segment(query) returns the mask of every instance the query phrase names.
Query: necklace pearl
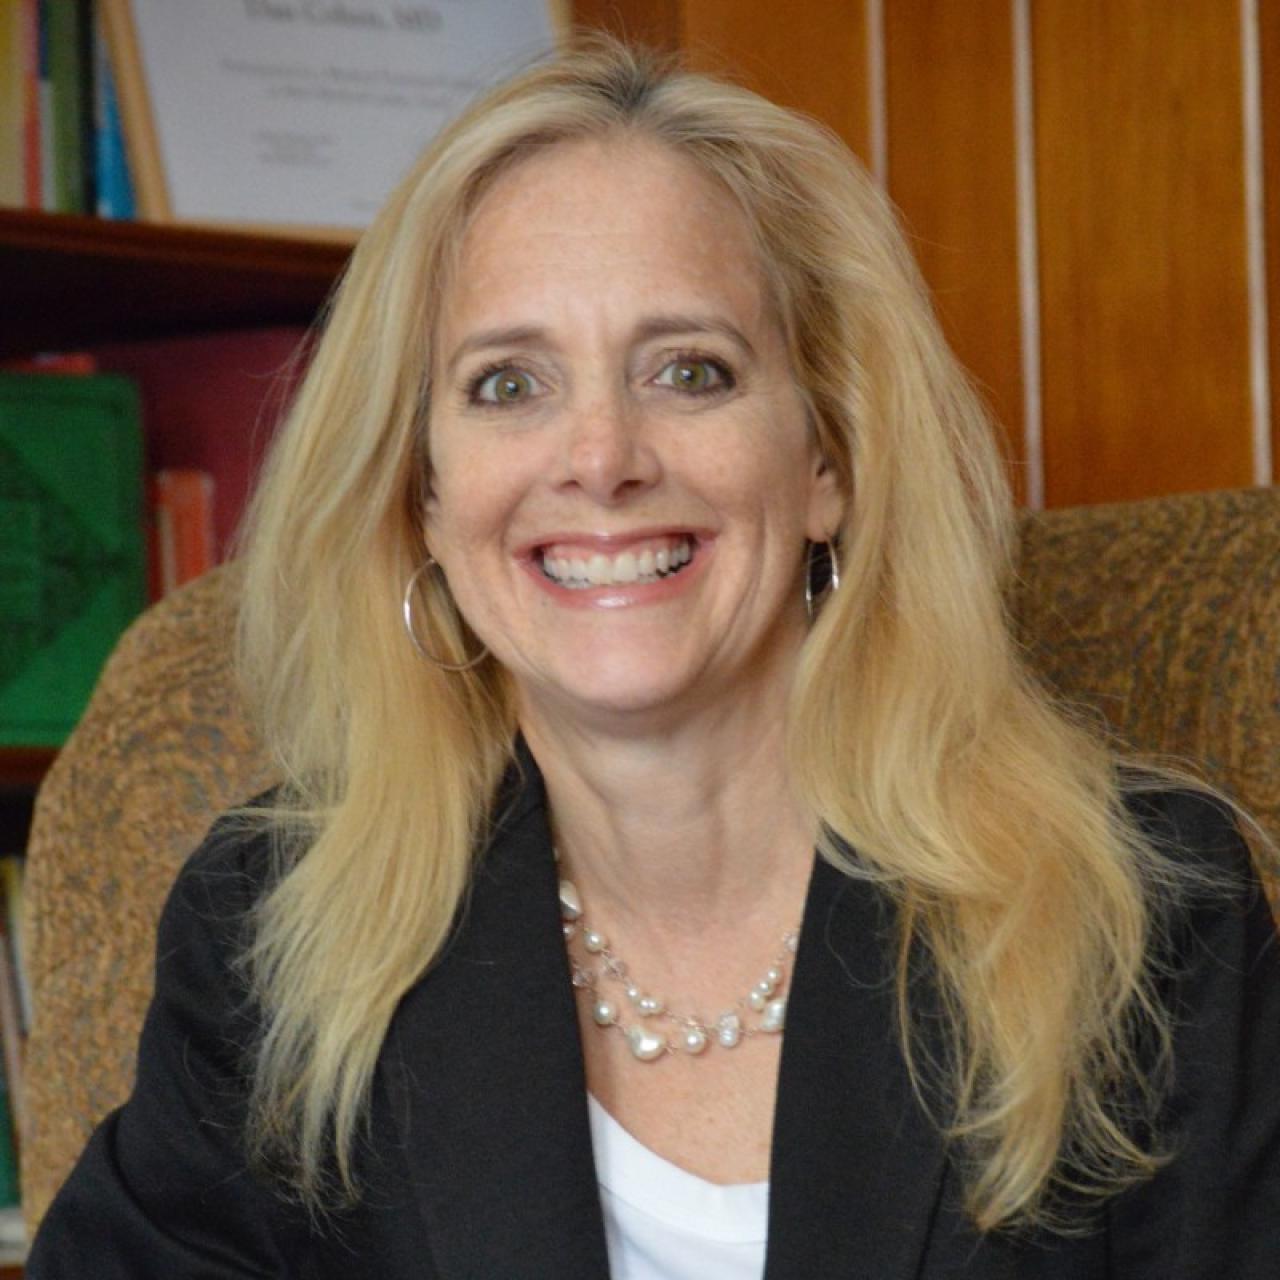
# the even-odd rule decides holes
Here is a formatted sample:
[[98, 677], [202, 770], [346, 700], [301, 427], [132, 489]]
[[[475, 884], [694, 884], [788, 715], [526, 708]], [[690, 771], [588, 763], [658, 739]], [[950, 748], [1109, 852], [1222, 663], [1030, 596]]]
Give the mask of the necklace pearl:
[[575, 886], [567, 880], [561, 880], [559, 886], [559, 899], [562, 917], [565, 922], [570, 923], [577, 921], [582, 914], [581, 901]]
[[730, 1048], [736, 1047], [740, 1042], [742, 1037], [742, 1023], [740, 1017], [735, 1013], [729, 1012], [723, 1014], [717, 1019], [716, 1028], [716, 1037], [721, 1047]]
[[764, 1008], [761, 1023], [762, 1030], [770, 1031], [782, 1031], [785, 1021], [786, 1003], [785, 999], [778, 998], [770, 1001]]
[[642, 1024], [637, 1024], [627, 1029], [626, 1034], [632, 1054], [641, 1061], [653, 1061], [667, 1052], [669, 1047], [666, 1038], [650, 1030]]
[[694, 1055], [700, 1054], [706, 1049], [709, 1042], [706, 1033], [699, 1027], [694, 1026], [685, 1030], [680, 1037], [680, 1047], [684, 1052]]
[[[674, 1052], [698, 1057], [713, 1043], [724, 1049], [734, 1049], [747, 1037], [762, 1034], [780, 1034], [785, 1026], [786, 998], [778, 994], [786, 979], [785, 958], [798, 950], [798, 931], [790, 931], [783, 936], [782, 949], [761, 978], [732, 1009], [725, 1010], [711, 1023], [698, 1016], [674, 1013], [665, 1000], [644, 990], [629, 975], [626, 964], [611, 950], [606, 935], [588, 926], [580, 894], [571, 880], [561, 879], [559, 889], [563, 930], [567, 945], [579, 935], [587, 955], [600, 958], [599, 970], [570, 961], [573, 986], [591, 993], [591, 1020], [602, 1029], [617, 1028], [625, 1037], [632, 1055], [639, 1061], [651, 1062]], [[603, 979], [618, 983], [640, 1021], [624, 1023], [620, 1005], [598, 991]], [[664, 1020], [676, 1024], [678, 1030], [669, 1038], [658, 1030], [653, 1023]], [[742, 1016], [749, 1012], [760, 1016], [750, 1024]]]

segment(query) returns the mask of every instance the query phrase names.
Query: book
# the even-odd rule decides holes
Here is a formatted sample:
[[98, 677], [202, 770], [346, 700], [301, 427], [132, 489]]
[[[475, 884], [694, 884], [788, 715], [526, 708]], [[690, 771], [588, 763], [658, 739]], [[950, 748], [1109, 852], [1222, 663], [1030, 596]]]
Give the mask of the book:
[[51, 44], [53, 19], [52, 0], [37, 0], [37, 37], [38, 133], [40, 189], [37, 207], [51, 212], [57, 208], [57, 189], [53, 158], [56, 153], [56, 142], [54, 134], [54, 113]]
[[[11, 1104], [11, 1094], [3, 1059], [0, 1057], [0, 1210], [8, 1210], [20, 1204], [20, 1185], [16, 1136]], [[5, 1237], [12, 1232], [11, 1219], [6, 1219], [0, 1226], [0, 1249], [6, 1242]]]
[[[3, 1064], [3, 1076], [6, 1093], [5, 1106], [0, 1111], [0, 1136], [8, 1136], [14, 1154], [20, 1154], [22, 1135], [25, 1131], [25, 1114], [23, 1085], [24, 1075], [25, 1035], [22, 1028], [16, 978], [10, 958], [10, 949], [5, 918], [0, 914], [0, 978], [0, 1060]], [[0, 1167], [0, 1186], [3, 1182], [4, 1170]], [[0, 1149], [0, 1165], [3, 1153]]]
[[151, 598], [156, 599], [212, 569], [217, 562], [214, 522], [214, 479], [206, 470], [186, 469], [162, 469], [153, 476], [151, 484], [153, 523], [152, 581]]
[[245, 505], [254, 473], [303, 364], [298, 354], [308, 335], [302, 327], [278, 327], [107, 344], [94, 349], [100, 368], [125, 374], [141, 386], [149, 463], [153, 470], [198, 468], [213, 477], [213, 508], [218, 560], [223, 558]]
[[24, 1264], [28, 1252], [25, 1223], [21, 1207], [15, 1206], [0, 1208], [0, 1266], [11, 1266]]
[[3, 893], [5, 918], [19, 1008], [21, 1026], [24, 1037], [30, 1031], [33, 1013], [23, 918], [25, 859], [21, 854], [0, 855], [0, 889]]
[[97, 179], [95, 107], [96, 99], [94, 49], [94, 31], [96, 24], [96, 0], [74, 0], [75, 14], [75, 34], [78, 76], [75, 83], [78, 95], [77, 112], [81, 190], [79, 212], [88, 215], [94, 214], [97, 201]]
[[43, 177], [41, 160], [42, 154], [42, 111], [40, 69], [40, 0], [20, 0], [22, 19], [24, 110], [23, 169], [26, 208], [37, 209], [42, 208]]
[[21, 0], [0, 0], [0, 206], [20, 207], [26, 202], [23, 172], [25, 128], [24, 49], [24, 18]]
[[91, 352], [47, 352], [0, 361], [0, 371], [60, 374], [85, 374], [98, 372], [97, 358]]
[[47, 149], [42, 163], [52, 182], [51, 188], [46, 184], [47, 207], [61, 213], [87, 213], [84, 146], [87, 131], [84, 114], [88, 51], [82, 39], [85, 33], [80, 0], [43, 0], [45, 53], [48, 79], [49, 124], [42, 134]]
[[97, 216], [116, 219], [133, 219], [136, 215], [136, 199], [126, 151], [113, 70], [100, 16], [95, 14], [92, 29], [93, 144], [95, 179], [95, 203]]
[[130, 380], [115, 376], [0, 373], [0, 746], [60, 746], [82, 713], [101, 667], [122, 631], [146, 603], [146, 575], [143, 532], [143, 453], [138, 392]]

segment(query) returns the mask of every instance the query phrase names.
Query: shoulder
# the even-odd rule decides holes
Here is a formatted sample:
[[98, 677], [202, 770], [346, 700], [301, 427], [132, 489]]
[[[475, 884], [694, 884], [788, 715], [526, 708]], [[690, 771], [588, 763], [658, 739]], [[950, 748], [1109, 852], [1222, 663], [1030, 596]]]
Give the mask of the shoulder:
[[1168, 973], [1186, 987], [1202, 983], [1215, 988], [1211, 999], [1219, 1002], [1227, 997], [1222, 985], [1265, 990], [1272, 1001], [1280, 997], [1280, 937], [1257, 867], [1230, 804], [1214, 794], [1189, 788], [1144, 788], [1126, 793], [1126, 804], [1156, 854], [1150, 873], [1153, 900], [1157, 906], [1157, 925]]
[[1183, 883], [1193, 900], [1219, 899], [1257, 891], [1259, 882], [1257, 871], [1234, 809], [1224, 798], [1210, 791], [1181, 786], [1153, 786], [1144, 781], [1123, 790], [1125, 803], [1140, 831], [1158, 856], [1158, 864]]
[[1130, 812], [1153, 843], [1162, 848], [1190, 850], [1204, 849], [1206, 855], [1230, 858], [1241, 842], [1235, 817], [1229, 804], [1213, 792], [1185, 786], [1155, 785], [1136, 777], [1122, 788], [1125, 802]]
[[280, 861], [276, 839], [269, 823], [253, 814], [261, 805], [261, 797], [243, 811], [233, 811], [219, 817], [196, 849], [182, 866], [170, 891], [166, 912], [184, 912], [216, 918], [229, 918], [250, 912], [278, 879]]
[[1166, 877], [1157, 885], [1168, 907], [1155, 952], [1158, 996], [1168, 1015], [1168, 1037], [1159, 1076], [1165, 1096], [1160, 1122], [1161, 1145], [1169, 1159], [1151, 1180], [1118, 1198], [1111, 1207], [1113, 1256], [1120, 1274], [1253, 1277], [1273, 1274], [1280, 1193], [1280, 1090], [1276, 1085], [1276, 1063], [1280, 1058], [1280, 948], [1275, 923], [1230, 805], [1211, 794], [1180, 788], [1134, 792], [1125, 800], [1155, 850]]
[[256, 909], [277, 881], [280, 862], [273, 834], [266, 823], [237, 811], [220, 817], [178, 873], [168, 893], [159, 921], [156, 939], [156, 995], [161, 1000], [183, 999], [195, 1009], [208, 1004], [239, 1003], [248, 994], [243, 963], [254, 936]]

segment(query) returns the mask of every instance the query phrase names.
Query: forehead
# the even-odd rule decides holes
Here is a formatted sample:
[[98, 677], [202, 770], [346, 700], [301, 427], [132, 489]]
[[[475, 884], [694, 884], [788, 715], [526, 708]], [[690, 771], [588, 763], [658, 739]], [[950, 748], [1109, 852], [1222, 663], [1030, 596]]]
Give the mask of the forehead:
[[476, 313], [527, 306], [577, 294], [582, 304], [661, 301], [665, 311], [696, 302], [733, 308], [744, 319], [758, 319], [765, 293], [756, 244], [749, 224], [731, 191], [674, 149], [649, 139], [615, 138], [557, 143], [524, 158], [491, 185], [470, 217], [445, 295], [441, 319], [447, 325], [469, 322]]

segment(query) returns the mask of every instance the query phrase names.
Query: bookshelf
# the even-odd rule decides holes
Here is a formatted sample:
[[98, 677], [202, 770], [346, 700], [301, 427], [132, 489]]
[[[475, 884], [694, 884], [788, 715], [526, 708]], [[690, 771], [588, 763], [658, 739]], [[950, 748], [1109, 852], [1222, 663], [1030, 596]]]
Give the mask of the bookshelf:
[[[0, 275], [5, 303], [0, 309], [0, 359], [45, 350], [72, 350], [104, 343], [310, 323], [324, 304], [350, 253], [350, 243], [137, 222], [128, 222], [0, 208]], [[0, 792], [33, 791], [56, 756], [53, 750], [0, 748]]]
[[41, 747], [19, 748], [2, 747], [0, 751], [0, 793], [13, 790], [33, 790], [41, 781], [57, 754], [55, 749]]
[[0, 274], [6, 304], [0, 310], [0, 358], [46, 349], [72, 349], [105, 341], [174, 336], [219, 330], [308, 323], [322, 306], [350, 253], [350, 243], [134, 222], [123, 222], [0, 208]]
[[[0, 208], [0, 359], [47, 350], [78, 350], [103, 344], [219, 334], [309, 324], [323, 307], [350, 254], [350, 243], [119, 221]], [[0, 747], [0, 840], [7, 851], [24, 845], [35, 791], [57, 754], [53, 749]], [[0, 1280], [22, 1280], [22, 1267], [0, 1261]]]

